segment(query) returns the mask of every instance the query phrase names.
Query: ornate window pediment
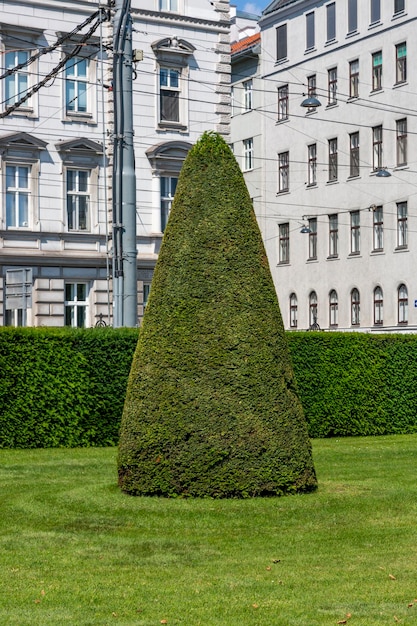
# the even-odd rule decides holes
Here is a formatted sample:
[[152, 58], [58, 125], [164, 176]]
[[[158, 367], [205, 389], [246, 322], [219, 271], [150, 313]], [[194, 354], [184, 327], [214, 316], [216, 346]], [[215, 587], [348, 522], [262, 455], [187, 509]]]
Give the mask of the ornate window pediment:
[[187, 155], [192, 146], [191, 143], [184, 141], [170, 141], [157, 144], [149, 148], [146, 153], [154, 172], [159, 172], [174, 173], [178, 174]]

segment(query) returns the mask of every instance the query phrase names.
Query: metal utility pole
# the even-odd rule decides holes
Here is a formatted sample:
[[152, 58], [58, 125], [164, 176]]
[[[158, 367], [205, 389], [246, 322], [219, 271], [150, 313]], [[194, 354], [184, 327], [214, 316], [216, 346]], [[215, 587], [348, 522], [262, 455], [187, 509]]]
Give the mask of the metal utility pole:
[[131, 0], [115, 0], [115, 9], [113, 43], [113, 84], [114, 104], [113, 203], [113, 327], [137, 327], [137, 260], [136, 237], [136, 186], [133, 138], [133, 111], [132, 82], [133, 78], [132, 61], [132, 21], [130, 13]]

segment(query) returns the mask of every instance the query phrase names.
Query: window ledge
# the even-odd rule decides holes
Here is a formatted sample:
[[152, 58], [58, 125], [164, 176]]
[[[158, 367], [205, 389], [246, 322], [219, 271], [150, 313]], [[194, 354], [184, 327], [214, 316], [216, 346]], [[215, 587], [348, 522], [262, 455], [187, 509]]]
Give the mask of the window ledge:
[[346, 36], [346, 38], [351, 38], [359, 35], [359, 33], [358, 29], [356, 29], [352, 31], [347, 33]]
[[408, 244], [403, 246], [399, 246], [395, 247], [394, 252], [394, 253], [409, 252]]
[[334, 39], [327, 40], [324, 45], [326, 47], [333, 45], [338, 43], [338, 40], [336, 38], [332, 38]]
[[382, 87], [378, 88], [374, 90], [371, 90], [369, 95], [371, 96], [374, 95], [378, 95], [382, 93], [384, 91]]
[[333, 255], [331, 255], [327, 256], [327, 260], [337, 260], [339, 259], [339, 255], [337, 254]]
[[335, 108], [339, 106], [337, 100], [336, 102], [332, 102], [327, 104], [325, 108], [327, 109], [325, 110]]
[[314, 183], [307, 183], [306, 186], [307, 189], [313, 189], [318, 187], [318, 185], [315, 181]]
[[276, 121], [276, 125], [282, 124], [288, 122], [289, 122], [289, 117], [287, 117]]
[[176, 122], [164, 121], [160, 121], [158, 124], [158, 129], [161, 130], [167, 130], [186, 131], [188, 127], [183, 124]]
[[360, 179], [361, 178], [360, 174], [356, 175], [352, 175], [348, 176], [347, 181], [356, 180]]
[[400, 88], [401, 87], [409, 85], [407, 79], [406, 81], [402, 81], [394, 83], [393, 88], [394, 89]]
[[360, 251], [356, 252], [352, 252], [348, 254], [348, 258], [360, 258], [361, 256], [361, 255]]
[[290, 192], [289, 189], [285, 189], [287, 190], [278, 191], [276, 194], [277, 196], [281, 196], [287, 194], [291, 193]]
[[384, 249], [376, 249], [371, 251], [371, 255], [381, 255], [385, 254]]
[[88, 124], [95, 125], [97, 124], [95, 120], [93, 118], [91, 114], [75, 114], [67, 113], [63, 119], [63, 122], [78, 123], [83, 123]]
[[377, 20], [369, 25], [368, 30], [371, 30], [376, 28], [382, 25], [382, 24], [381, 20]]
[[339, 184], [339, 180], [335, 179], [336, 180], [331, 180], [330, 182], [330, 180], [326, 182], [326, 186], [335, 185], [335, 184]]

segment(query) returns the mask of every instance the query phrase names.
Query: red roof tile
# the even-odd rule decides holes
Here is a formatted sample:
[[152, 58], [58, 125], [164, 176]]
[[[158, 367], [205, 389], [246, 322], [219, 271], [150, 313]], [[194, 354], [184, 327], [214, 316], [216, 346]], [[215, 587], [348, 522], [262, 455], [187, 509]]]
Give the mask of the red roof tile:
[[250, 48], [258, 43], [260, 43], [261, 37], [260, 33], [256, 33], [256, 34], [245, 38], [239, 41], [232, 44], [231, 49], [231, 53], [234, 54]]

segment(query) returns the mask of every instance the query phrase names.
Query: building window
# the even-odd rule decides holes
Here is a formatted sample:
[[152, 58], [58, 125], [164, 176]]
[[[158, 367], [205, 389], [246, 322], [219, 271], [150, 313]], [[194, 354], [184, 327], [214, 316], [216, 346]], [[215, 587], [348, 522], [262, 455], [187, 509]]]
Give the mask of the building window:
[[333, 68], [328, 71], [328, 105], [335, 105], [337, 102], [337, 68]]
[[[9, 75], [5, 77], [5, 101], [4, 103], [6, 108], [18, 102], [25, 95], [29, 88], [30, 75], [28, 69], [28, 63], [30, 56], [30, 52], [27, 50], [13, 50], [5, 53], [5, 71], [20, 67]], [[31, 108], [30, 103], [30, 98], [24, 104], [25, 108]]]
[[308, 146], [308, 185], [312, 186], [317, 184], [317, 144], [312, 144]]
[[397, 166], [402, 166], [407, 164], [407, 119], [396, 120], [396, 152]]
[[360, 295], [358, 289], [354, 288], [351, 292], [351, 325], [355, 326], [360, 324]]
[[283, 60], [287, 58], [287, 24], [284, 24], [276, 28], [277, 55], [277, 61]]
[[403, 325], [408, 324], [408, 292], [407, 287], [403, 284], [401, 284], [398, 289], [398, 323]]
[[382, 156], [383, 149], [382, 138], [382, 125], [380, 125], [372, 128], [373, 155], [373, 170], [375, 171], [379, 170], [383, 167]]
[[[316, 76], [315, 74], [307, 77], [307, 94], [309, 98], [315, 97], [317, 96], [316, 85]], [[317, 109], [314, 107], [310, 107], [309, 109], [308, 107], [308, 112], [313, 112]]]
[[90, 175], [89, 171], [83, 170], [77, 170], [67, 169], [66, 174], [66, 194], [67, 214], [68, 230], [75, 230], [77, 231], [89, 229], [89, 204], [90, 200], [89, 187], [89, 181]]
[[370, 20], [371, 24], [373, 24], [379, 22], [381, 18], [380, 4], [380, 0], [371, 0], [371, 11]]
[[161, 200], [161, 232], [164, 232], [168, 222], [168, 218], [170, 213], [176, 189], [178, 178], [169, 176], [161, 176], [161, 192], [160, 196]]
[[405, 0], [394, 0], [394, 14], [396, 14], [401, 13], [405, 11]]
[[145, 309], [147, 305], [149, 298], [150, 291], [151, 285], [150, 283], [143, 283], [143, 309]]
[[315, 16], [314, 12], [306, 13], [306, 49], [308, 50], [314, 48], [315, 44]]
[[351, 211], [350, 214], [350, 250], [351, 254], [360, 254], [360, 211]]
[[336, 290], [331, 290], [329, 296], [329, 325], [334, 327], [338, 325], [338, 298]]
[[382, 50], [372, 54], [372, 91], [382, 90]]
[[174, 12], [178, 12], [178, 0], [160, 0], [160, 11]]
[[349, 86], [349, 98], [355, 98], [359, 97], [359, 60], [355, 59], [349, 63], [349, 73], [350, 77]]
[[253, 106], [253, 82], [251, 78], [250, 80], [248, 80], [243, 82], [244, 98], [244, 111], [248, 111], [252, 110]]
[[348, 0], [348, 33], [352, 33], [357, 31], [357, 0]]
[[244, 172], [253, 169], [254, 165], [254, 157], [253, 138], [248, 138], [250, 139], [243, 140], [244, 155], [243, 164]]
[[309, 234], [309, 260], [313, 260], [317, 259], [317, 218], [309, 218], [308, 222]]
[[279, 224], [279, 263], [284, 264], [289, 263], [289, 223]]
[[374, 310], [374, 325], [383, 325], [383, 292], [381, 287], [377, 286], [374, 290], [373, 296]]
[[397, 205], [397, 248], [407, 248], [408, 242], [408, 211], [407, 202], [398, 202]]
[[289, 152], [283, 152], [278, 155], [278, 192], [289, 192]]
[[75, 113], [84, 114], [88, 112], [88, 104], [87, 100], [88, 86], [89, 59], [81, 57], [73, 57], [66, 62], [65, 67], [65, 106], [67, 114]]
[[383, 206], [376, 206], [373, 211], [373, 251], [379, 251], [383, 250]]
[[290, 294], [289, 305], [290, 328], [297, 328], [298, 324], [298, 304], [297, 297], [295, 293]]
[[32, 305], [31, 301], [32, 297], [32, 268], [6, 269], [5, 280], [4, 323], [7, 326], [13, 326], [15, 327], [27, 325], [27, 311]]
[[407, 47], [405, 41], [403, 43], [396, 45], [396, 83], [404, 83], [407, 79]]
[[288, 120], [289, 108], [289, 92], [288, 85], [284, 85], [278, 88], [278, 121]]
[[6, 228], [27, 228], [29, 224], [30, 179], [30, 166], [6, 165]]
[[316, 292], [312, 291], [309, 296], [309, 328], [314, 329], [318, 327], [318, 301]]
[[65, 326], [68, 326], [82, 328], [86, 327], [87, 317], [87, 308], [88, 304], [87, 299], [87, 283], [65, 283]]
[[180, 122], [180, 80], [181, 74], [180, 70], [171, 68], [161, 67], [160, 70], [160, 118], [161, 122]]
[[338, 145], [337, 138], [333, 138], [328, 141], [328, 176], [329, 182], [337, 181], [338, 177]]
[[335, 1], [326, 6], [327, 22], [327, 42], [334, 41], [336, 37], [336, 14]]
[[360, 172], [359, 159], [359, 132], [354, 132], [349, 135], [350, 139], [350, 177], [355, 177], [359, 176]]
[[338, 257], [338, 214], [333, 214], [329, 216], [329, 257]]

